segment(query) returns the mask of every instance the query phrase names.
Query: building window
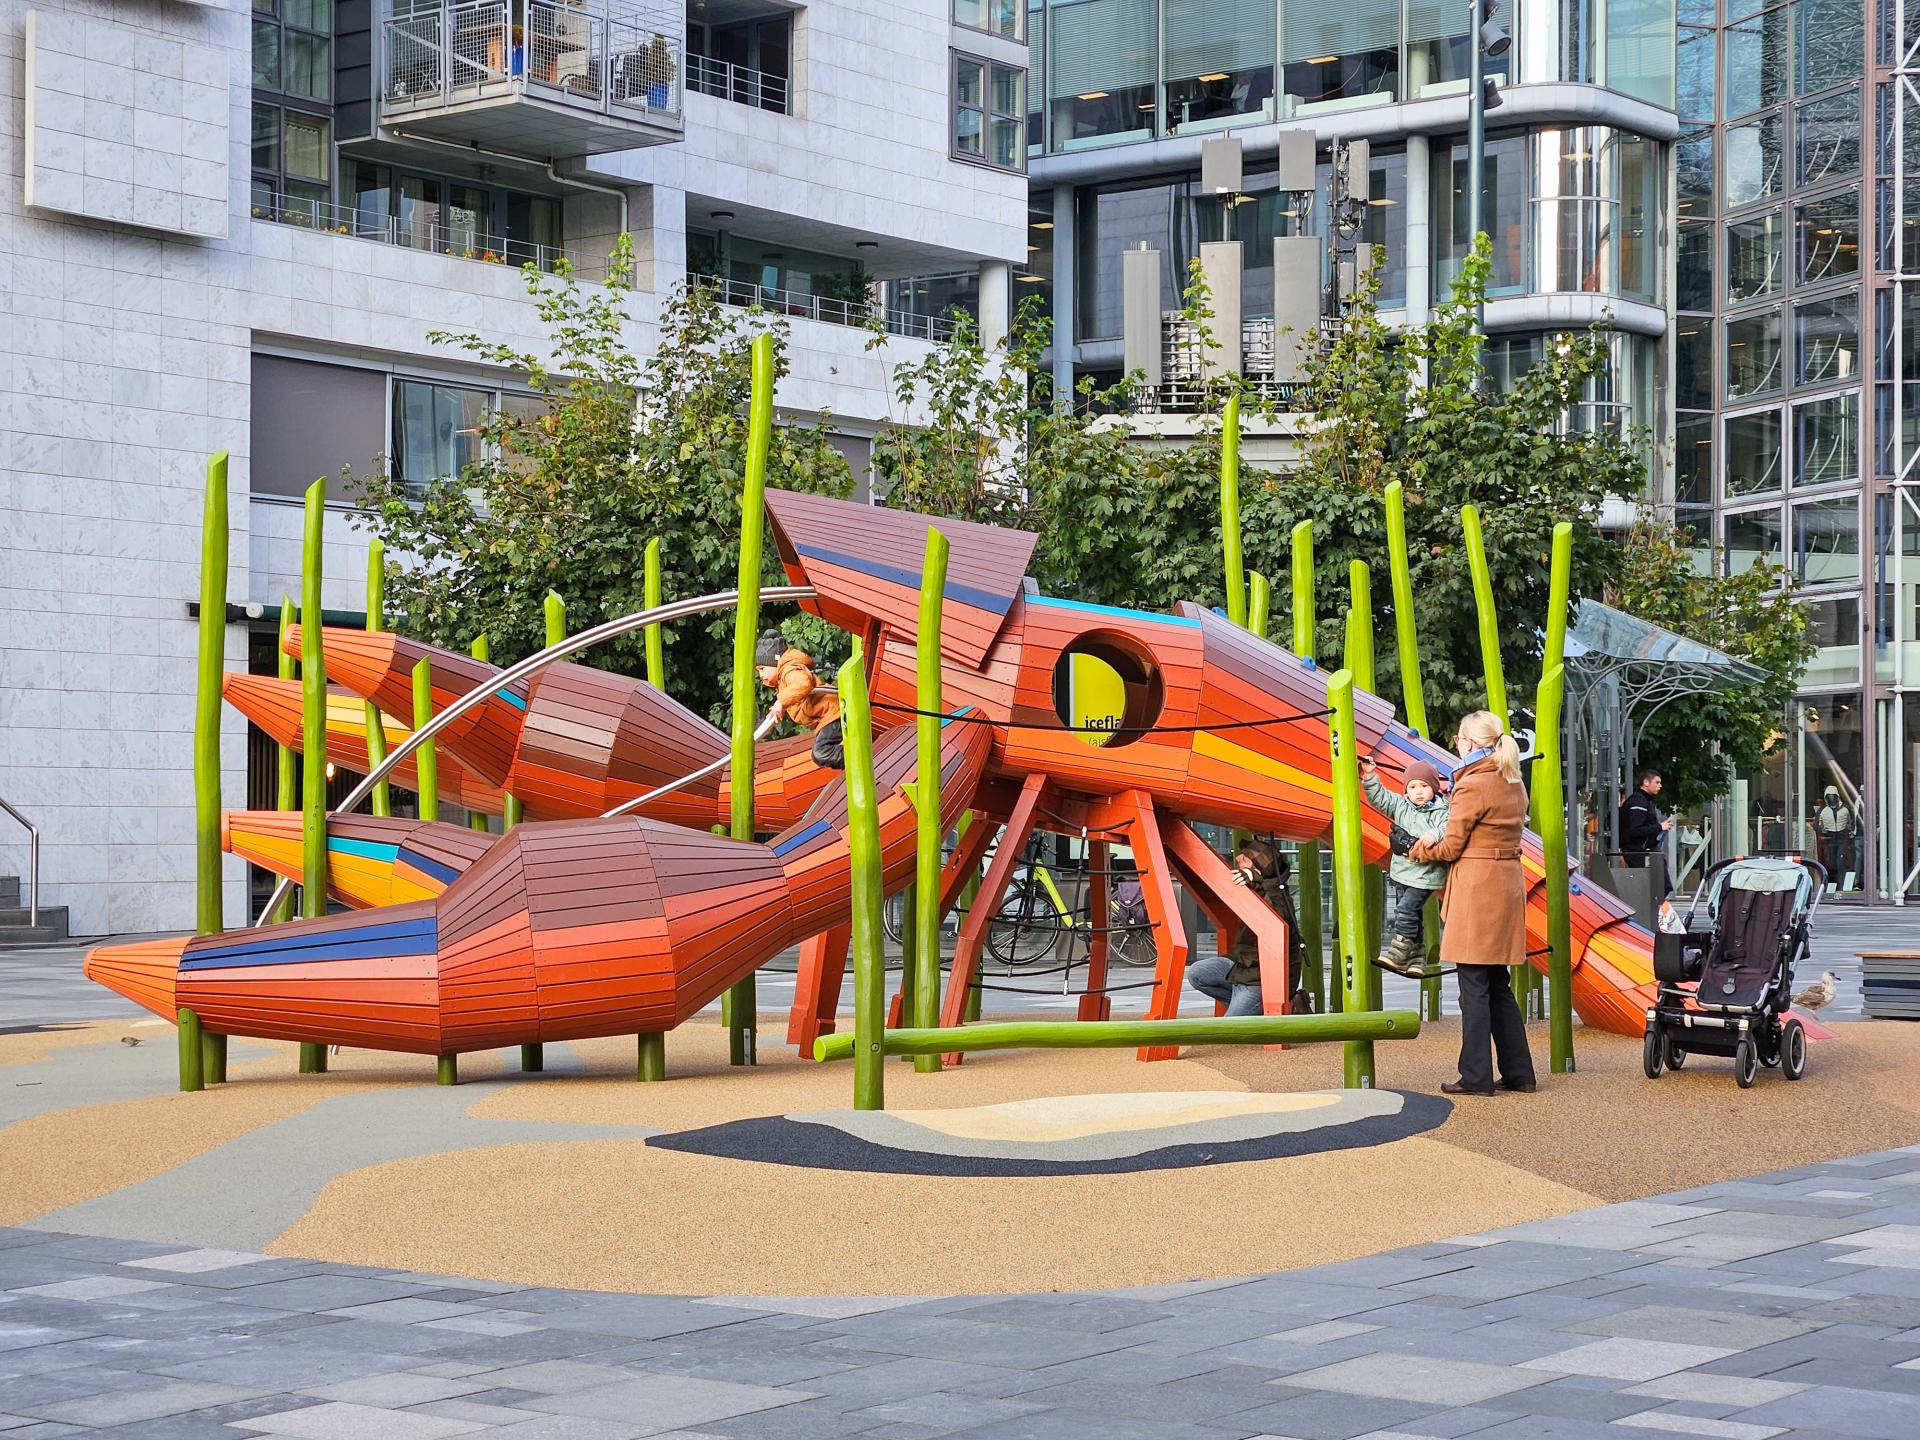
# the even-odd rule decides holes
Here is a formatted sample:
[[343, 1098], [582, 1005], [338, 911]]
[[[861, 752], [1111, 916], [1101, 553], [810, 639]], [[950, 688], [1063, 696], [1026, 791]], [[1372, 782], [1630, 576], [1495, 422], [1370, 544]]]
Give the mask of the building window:
[[1213, 123], [1237, 116], [1274, 117], [1275, 8], [1270, 0], [1166, 0], [1163, 72], [1166, 127], [1169, 133], [1192, 127], [1212, 128]]
[[1752, 219], [1728, 224], [1726, 299], [1729, 304], [1736, 304], [1773, 293], [1781, 287], [1782, 218], [1778, 211]]
[[1758, 313], [1730, 319], [1727, 323], [1728, 344], [1726, 392], [1729, 401], [1776, 393], [1782, 388], [1781, 319], [1777, 308]]
[[1802, 187], [1851, 177], [1859, 172], [1861, 132], [1860, 89], [1852, 87], [1837, 93], [1801, 103], [1794, 108], [1796, 132], [1797, 182]]
[[[1860, 76], [1864, 60], [1864, 5], [1861, 0], [1797, 0], [1793, 7], [1795, 92], [1802, 94]], [[1890, 22], [1894, 11], [1883, 5], [1882, 18]]]
[[1783, 123], [1780, 114], [1761, 116], [1752, 122], [1727, 128], [1724, 135], [1725, 191], [1727, 209], [1738, 209], [1779, 193], [1783, 187], [1785, 177]]
[[1846, 192], [1795, 206], [1796, 245], [1800, 283], [1810, 285], [1856, 275], [1860, 267], [1859, 240], [1859, 197], [1857, 191]]
[[392, 414], [392, 445], [389, 458], [392, 476], [402, 484], [409, 498], [422, 498], [435, 481], [458, 475], [482, 458], [484, 450], [483, 428], [495, 398], [492, 390], [401, 379], [394, 382]]
[[1730, 513], [1724, 516], [1722, 522], [1722, 541], [1727, 574], [1738, 575], [1761, 563], [1779, 567], [1782, 557], [1782, 523], [1780, 506], [1772, 505], [1762, 509]]
[[1781, 421], [1778, 407], [1757, 413], [1730, 418], [1725, 421], [1726, 470], [1724, 492], [1728, 499], [1780, 490], [1782, 483]]
[[254, 88], [324, 102], [331, 100], [333, 0], [253, 0], [253, 52], [252, 81]]
[[1047, 13], [1048, 124], [1051, 148], [1056, 151], [1153, 135], [1155, 127], [1158, 28], [1154, 0], [1054, 0]]
[[292, 219], [318, 225], [331, 223], [332, 120], [328, 117], [256, 101], [252, 108], [252, 211], [258, 217], [282, 220]]
[[1802, 302], [1794, 307], [1795, 349], [1795, 380], [1797, 385], [1816, 386], [1858, 381], [1860, 373], [1858, 298], [1852, 293], [1835, 298]]
[[[1385, 102], [1399, 98], [1401, 0], [1295, 0], [1287, 6], [1282, 55], [1285, 92], [1305, 104], [1364, 98]], [[1435, 33], [1451, 27], [1439, 25]]]
[[1025, 14], [1026, 0], [953, 0], [952, 19], [954, 24], [967, 28], [985, 31], [1005, 38], [1018, 41], [1024, 38], [1022, 25]]
[[783, 12], [723, 24], [689, 23], [687, 27], [687, 86], [694, 91], [745, 106], [790, 114], [794, 23], [792, 15]]
[[332, 227], [336, 221], [331, 212], [333, 139], [331, 103], [333, 0], [253, 0], [252, 47], [252, 212], [259, 217]]
[[[1486, 148], [1484, 222], [1492, 241], [1492, 270], [1487, 287], [1490, 296], [1523, 290], [1527, 273], [1525, 151], [1524, 137], [1514, 136], [1488, 142]], [[1467, 227], [1469, 207], [1467, 185], [1469, 157], [1465, 144], [1448, 147], [1435, 143], [1432, 148], [1431, 202], [1433, 206], [1434, 295], [1437, 299], [1457, 277], [1471, 240]]]
[[392, 167], [358, 160], [346, 167], [343, 216], [357, 234], [382, 237], [400, 245], [464, 258], [518, 266], [531, 262], [550, 272], [562, 256], [562, 203], [557, 199], [441, 177], [397, 172]]
[[1798, 585], [1812, 586], [1846, 584], [1859, 585], [1861, 574], [1858, 496], [1851, 496], [1793, 505], [1793, 580]]
[[1025, 169], [1026, 72], [1016, 67], [956, 54], [953, 67], [954, 125], [951, 152], [958, 158], [1017, 172]]
[[1857, 480], [1860, 470], [1858, 391], [1850, 391], [1796, 405], [1794, 409], [1794, 487], [1808, 488]]
[[1734, 118], [1777, 103], [1786, 96], [1788, 12], [1782, 7], [1726, 27], [1723, 54], [1724, 73], [1722, 91], [1725, 117]]

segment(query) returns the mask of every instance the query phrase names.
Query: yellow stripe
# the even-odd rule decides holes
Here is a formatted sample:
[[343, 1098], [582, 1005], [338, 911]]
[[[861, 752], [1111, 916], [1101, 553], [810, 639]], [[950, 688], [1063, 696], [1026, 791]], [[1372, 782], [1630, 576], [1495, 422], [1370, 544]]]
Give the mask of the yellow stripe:
[[1325, 780], [1225, 739], [1212, 732], [1201, 731], [1194, 734], [1193, 749], [1195, 753], [1264, 775], [1324, 797], [1330, 794], [1330, 786]]

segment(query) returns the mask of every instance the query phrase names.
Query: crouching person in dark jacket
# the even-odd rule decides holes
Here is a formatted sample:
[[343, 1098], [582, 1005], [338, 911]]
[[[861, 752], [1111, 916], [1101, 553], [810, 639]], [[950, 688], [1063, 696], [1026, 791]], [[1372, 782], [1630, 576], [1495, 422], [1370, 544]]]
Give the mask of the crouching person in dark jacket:
[[[1266, 841], [1247, 840], [1234, 855], [1235, 882], [1255, 891], [1284, 921], [1288, 937], [1288, 987], [1291, 998], [1288, 1010], [1300, 1014], [1308, 1010], [1308, 999], [1301, 987], [1305, 950], [1293, 902], [1288, 886], [1289, 866]], [[1242, 927], [1228, 954], [1204, 957], [1188, 966], [1187, 979], [1194, 990], [1227, 1007], [1227, 1016], [1255, 1016], [1264, 1013], [1257, 938], [1250, 928]]]

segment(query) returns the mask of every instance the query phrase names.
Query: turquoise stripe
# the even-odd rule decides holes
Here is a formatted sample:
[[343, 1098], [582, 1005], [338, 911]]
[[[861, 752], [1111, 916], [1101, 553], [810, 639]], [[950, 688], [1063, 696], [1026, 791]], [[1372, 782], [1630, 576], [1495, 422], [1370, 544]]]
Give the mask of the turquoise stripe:
[[1127, 619], [1198, 628], [1201, 622], [1195, 619], [1084, 602], [1028, 594], [1026, 604], [1122, 617]]
[[527, 701], [510, 690], [502, 690], [493, 697], [503, 700], [523, 712], [527, 709]]
[[397, 844], [357, 840], [329, 835], [327, 845], [329, 850], [391, 863], [397, 859], [399, 848]]

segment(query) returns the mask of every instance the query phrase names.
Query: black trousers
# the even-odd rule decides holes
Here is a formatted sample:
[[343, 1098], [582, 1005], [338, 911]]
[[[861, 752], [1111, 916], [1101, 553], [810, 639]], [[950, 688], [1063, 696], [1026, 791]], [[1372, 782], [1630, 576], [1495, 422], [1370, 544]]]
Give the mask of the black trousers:
[[1511, 990], [1508, 966], [1463, 963], [1457, 968], [1463, 1035], [1459, 1063], [1461, 1083], [1471, 1090], [1487, 1091], [1494, 1088], [1494, 1075], [1489, 1063], [1496, 1053], [1500, 1078], [1507, 1083], [1533, 1082], [1536, 1078], [1527, 1042], [1523, 1017]]

